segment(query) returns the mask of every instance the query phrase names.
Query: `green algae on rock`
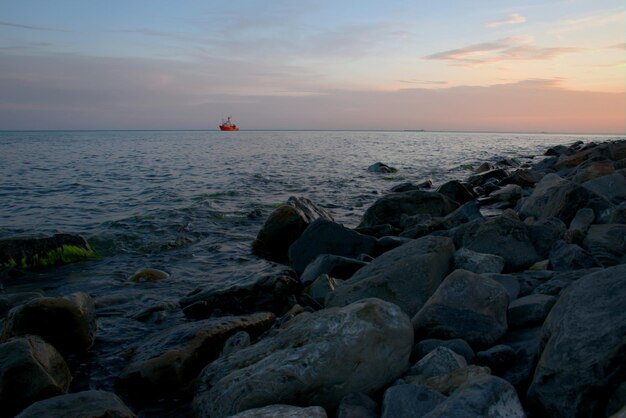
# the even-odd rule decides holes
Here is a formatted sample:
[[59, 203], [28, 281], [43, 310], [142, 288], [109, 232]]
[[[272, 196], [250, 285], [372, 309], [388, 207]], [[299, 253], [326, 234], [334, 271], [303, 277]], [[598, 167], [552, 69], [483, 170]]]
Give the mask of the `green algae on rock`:
[[49, 267], [77, 262], [83, 260], [95, 257], [96, 255], [84, 238], [78, 235], [64, 234], [56, 234], [52, 237], [40, 238], [10, 239], [0, 241], [0, 268], [36, 268]]

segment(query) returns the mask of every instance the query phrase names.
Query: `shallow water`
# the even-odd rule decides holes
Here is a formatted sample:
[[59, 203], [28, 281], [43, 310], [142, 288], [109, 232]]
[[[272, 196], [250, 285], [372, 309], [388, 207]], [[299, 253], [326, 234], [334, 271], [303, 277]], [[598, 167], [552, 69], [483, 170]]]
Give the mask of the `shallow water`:
[[[93, 132], [0, 132], [0, 239], [66, 232], [86, 236], [100, 258], [48, 271], [39, 271], [17, 278], [2, 276], [1, 293], [38, 290], [52, 296], [84, 290], [96, 299], [99, 327], [96, 343], [89, 358], [83, 359], [73, 389], [89, 387], [112, 390], [114, 378], [125, 364], [124, 353], [147, 335], [185, 321], [177, 305], [179, 298], [199, 287], [221, 287], [246, 282], [280, 267], [251, 255], [249, 246], [268, 214], [291, 195], [304, 196], [328, 210], [339, 222], [354, 228], [366, 208], [393, 186], [405, 182], [420, 182], [431, 178], [435, 187], [451, 179], [462, 179], [471, 174], [460, 166], [513, 157], [520, 158], [543, 153], [548, 146], [613, 139], [609, 136], [480, 133], [268, 131], [211, 132], [193, 131], [101, 131]], [[161, 282], [130, 283], [127, 278], [143, 267], [161, 268], [172, 276]], [[367, 167], [378, 160], [399, 169], [393, 174], [368, 173]], [[162, 309], [146, 322], [137, 321], [133, 316], [157, 305]], [[141, 415], [166, 416], [165, 407]]]

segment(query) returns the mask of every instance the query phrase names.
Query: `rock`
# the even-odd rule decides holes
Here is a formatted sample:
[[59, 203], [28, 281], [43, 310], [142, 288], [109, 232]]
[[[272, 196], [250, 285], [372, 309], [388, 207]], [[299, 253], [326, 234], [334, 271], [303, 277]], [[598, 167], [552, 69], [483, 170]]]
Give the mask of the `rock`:
[[481, 186], [485, 184], [489, 180], [493, 179], [494, 183], [501, 180], [505, 179], [509, 176], [509, 172], [501, 168], [495, 168], [490, 170], [486, 171], [470, 176], [467, 180], [472, 186]]
[[139, 398], [156, 398], [167, 395], [174, 395], [196, 377], [207, 364], [216, 359], [222, 350], [225, 341], [236, 332], [245, 331], [253, 338], [257, 337], [275, 322], [275, 315], [271, 313], [257, 313], [248, 316], [211, 318], [206, 320], [182, 324], [149, 337], [136, 349], [129, 365], [122, 371], [117, 381], [117, 387], [129, 395]]
[[35, 403], [20, 413], [16, 418], [39, 418], [44, 417], [67, 418], [88, 418], [95, 417], [128, 418], [136, 418], [136, 416], [115, 394], [108, 392], [96, 390], [89, 390], [81, 392], [57, 396], [44, 400]]
[[368, 396], [361, 393], [354, 393], [346, 396], [342, 399], [337, 409], [336, 418], [379, 418], [378, 404]]
[[482, 377], [490, 375], [490, 368], [473, 365], [471, 365], [466, 367], [458, 368], [447, 374], [429, 377], [421, 376], [423, 375], [407, 376], [402, 379], [407, 383], [417, 385], [425, 385], [434, 390], [447, 396], [455, 392], [458, 388], [467, 383]]
[[421, 417], [431, 411], [447, 398], [445, 396], [425, 386], [418, 386], [410, 384], [401, 384], [390, 387], [386, 390], [383, 399], [383, 405], [381, 418], [410, 418]]
[[16, 306], [23, 304], [33, 299], [45, 296], [39, 292], [17, 292], [19, 293], [6, 294], [0, 295], [0, 317], [4, 317], [7, 312]]
[[408, 361], [413, 341], [413, 333], [409, 318], [395, 305], [376, 299], [366, 299], [342, 308], [325, 309], [296, 320], [274, 335], [212, 363], [203, 370], [193, 404], [198, 415], [219, 418], [247, 409], [264, 406], [275, 402], [296, 403], [303, 406], [314, 405], [330, 409], [336, 408], [343, 397], [351, 393], [371, 394], [397, 379], [408, 367]]
[[465, 358], [446, 347], [438, 346], [427, 354], [413, 366], [408, 370], [407, 375], [419, 375], [426, 378], [436, 376], [447, 374], [459, 368], [468, 366]]
[[244, 283], [225, 288], [212, 288], [195, 291], [184, 297], [179, 302], [184, 314], [189, 318], [200, 319], [206, 318], [215, 313], [223, 314], [238, 315], [261, 311], [270, 311], [282, 316], [291, 306], [295, 295], [300, 293], [302, 286], [291, 270], [287, 270], [277, 274], [264, 276], [251, 283]]
[[526, 226], [516, 216], [513, 211], [507, 211], [500, 216], [486, 221], [466, 231], [462, 238], [463, 247], [477, 252], [496, 255], [504, 258], [505, 262], [505, 271], [517, 271], [528, 267], [541, 259], [531, 242]]
[[364, 235], [367, 235], [379, 238], [392, 235], [398, 232], [396, 228], [391, 225], [387, 224], [377, 225], [369, 227], [354, 228], [354, 231]]
[[455, 180], [452, 180], [440, 186], [436, 191], [461, 205], [474, 200], [477, 196], [471, 189], [460, 182]]
[[64, 360], [57, 350], [37, 336], [28, 336], [21, 338], [14, 338], [0, 345], [0, 404], [2, 408], [0, 416], [12, 416], [34, 402], [53, 396], [59, 395], [66, 392], [72, 379], [70, 372]]
[[417, 343], [414, 349], [414, 356], [419, 360], [438, 347], [445, 347], [464, 357], [467, 363], [472, 363], [474, 360], [474, 352], [466, 341], [459, 339], [442, 340], [436, 339], [424, 339]]
[[508, 302], [508, 296], [503, 286], [490, 279], [465, 270], [456, 270], [447, 276], [436, 291], [412, 319], [417, 338], [440, 338], [444, 339], [461, 338], [468, 342], [472, 347], [489, 347], [505, 334], [507, 328], [506, 313]]
[[624, 285], [626, 276], [626, 265], [620, 265], [585, 276], [571, 285], [564, 291], [544, 322], [542, 339], [545, 344], [534, 374], [527, 398], [530, 408], [540, 416], [563, 417], [584, 416], [604, 416], [609, 396], [622, 381], [626, 373], [624, 354], [626, 350], [626, 309], [626, 289]]
[[499, 374], [514, 364], [516, 357], [516, 353], [512, 347], [503, 344], [499, 344], [490, 348], [487, 350], [478, 352], [476, 355], [476, 363], [479, 365], [488, 367], [495, 374]]
[[525, 414], [514, 387], [504, 380], [494, 376], [486, 376], [473, 380], [463, 385], [448, 398], [429, 413], [423, 416], [426, 418], [525, 418]]
[[403, 183], [395, 186], [390, 189], [390, 192], [398, 193], [417, 190], [420, 190], [420, 186], [412, 183]]
[[532, 187], [539, 181], [536, 175], [531, 171], [527, 169], [517, 169], [509, 176], [499, 182], [498, 185], [502, 186], [510, 184], [514, 184], [523, 187]]
[[504, 267], [505, 261], [503, 257], [491, 254], [484, 254], [473, 251], [463, 247], [454, 254], [454, 260], [455, 268], [467, 270], [478, 274], [489, 273], [501, 273]]
[[511, 347], [515, 353], [515, 358], [511, 364], [504, 370], [498, 372], [498, 375], [506, 380], [516, 387], [518, 393], [525, 394], [529, 385], [539, 356], [539, 352], [541, 337], [541, 327], [527, 328], [509, 329], [505, 335], [500, 341], [501, 344]]
[[571, 155], [573, 152], [571, 148], [567, 146], [563, 145], [558, 145], [548, 149], [543, 155], [550, 156]]
[[290, 197], [285, 205], [281, 206], [271, 213], [259, 232], [255, 240], [252, 244], [252, 248], [255, 253], [269, 259], [282, 261], [287, 259], [287, 252], [289, 247], [315, 219], [321, 218], [333, 221], [333, 217], [326, 211], [320, 208], [307, 199], [302, 197], [298, 197]]
[[539, 220], [527, 226], [527, 231], [532, 243], [540, 257], [544, 259], [547, 259], [554, 244], [563, 238], [566, 231], [566, 225], [559, 219], [553, 217]]
[[64, 297], [42, 297], [31, 300], [25, 304], [14, 308], [8, 313], [4, 327], [4, 331], [0, 340], [5, 341], [12, 337], [30, 334], [40, 336], [46, 341], [55, 347], [61, 354], [78, 353], [84, 352], [92, 346], [97, 328], [94, 303], [91, 297], [85, 293], [78, 292]]
[[343, 306], [367, 297], [376, 297], [396, 304], [409, 315], [414, 315], [422, 306], [437, 288], [443, 279], [451, 271], [454, 247], [450, 238], [427, 236], [404, 245], [382, 255], [373, 261], [367, 266], [362, 268], [327, 297], [326, 306]]
[[478, 173], [483, 173], [491, 170], [495, 168], [488, 162], [483, 162], [476, 168], [475, 172]]
[[330, 277], [326, 274], [320, 276], [304, 290], [304, 294], [311, 298], [319, 307], [325, 306], [325, 300], [329, 293], [333, 292], [337, 288], [339, 284], [334, 278]]
[[549, 260], [551, 268], [556, 271], [567, 271], [581, 269], [586, 269], [599, 265], [592, 254], [575, 244], [568, 244], [563, 241], [558, 241], [553, 247], [550, 253]]
[[307, 265], [302, 274], [299, 280], [304, 284], [310, 284], [322, 274], [326, 274], [334, 278], [343, 279], [348, 279], [357, 271], [361, 268], [367, 265], [367, 263], [351, 258], [327, 254], [320, 255]]
[[556, 217], [562, 220], [566, 224], [570, 223], [579, 209], [586, 207], [593, 209], [596, 214], [605, 212], [613, 206], [609, 201], [597, 194], [587, 189], [568, 180], [562, 178], [556, 174], [548, 174], [538, 183], [530, 196], [524, 200], [519, 211], [520, 216], [523, 218], [532, 216], [538, 219], [543, 219], [551, 217]]
[[399, 227], [403, 215], [410, 216], [420, 214], [427, 214], [438, 217], [444, 216], [452, 212], [458, 207], [457, 203], [439, 193], [418, 190], [400, 193], [393, 193], [385, 196], [378, 200], [366, 210], [359, 226], [361, 228], [384, 224], [389, 224], [395, 227]]
[[604, 267], [612, 266], [621, 263], [621, 259], [626, 255], [626, 225], [622, 224], [605, 224], [603, 225], [591, 225], [588, 231], [587, 236], [583, 242], [583, 247], [590, 252], [593, 257]]
[[540, 325], [545, 319], [556, 302], [556, 298], [554, 296], [539, 294], [534, 294], [522, 297], [510, 303], [507, 312], [508, 323], [510, 327], [526, 327], [536, 325]]
[[609, 201], [618, 204], [626, 199], [626, 170], [622, 169], [612, 174], [592, 179], [582, 184], [583, 187], [605, 198]]
[[377, 239], [373, 237], [360, 234], [341, 225], [324, 219], [318, 219], [309, 225], [299, 238], [289, 247], [288, 255], [290, 264], [298, 274], [302, 274], [306, 267], [320, 255], [325, 254], [354, 258], [363, 253], [371, 255], [375, 252]]
[[588, 208], [582, 208], [577, 211], [575, 216], [571, 222], [569, 228], [571, 230], [579, 230], [585, 234], [595, 219], [595, 215], [592, 209]]
[[588, 274], [601, 270], [600, 268], [589, 268], [591, 269], [576, 270], [565, 272], [557, 272], [548, 280], [539, 285], [532, 290], [532, 294], [541, 294], [557, 296], [559, 295], [561, 291], [567, 287], [576, 280]]
[[523, 191], [521, 186], [514, 184], [508, 184], [490, 193], [488, 196], [496, 202], [505, 202], [509, 203], [513, 205], [522, 197]]
[[322, 408], [317, 406], [305, 407], [300, 407], [288, 405], [271, 405], [264, 407], [251, 409], [229, 416], [229, 418], [327, 418], [326, 411]]
[[135, 272], [128, 280], [132, 282], [150, 281], [163, 280], [168, 278], [171, 276], [166, 272], [160, 270], [152, 268], [144, 268]]
[[469, 222], [478, 220], [479, 221], [484, 220], [479, 208], [474, 201], [471, 201], [466, 203], [442, 219], [437, 226], [446, 229], [450, 229], [455, 228]]
[[389, 166], [381, 162], [376, 162], [368, 167], [367, 171], [369, 172], [380, 173], [396, 173], [398, 170], [395, 168]]
[[550, 271], [544, 270], [535, 271], [527, 270], [527, 271], [516, 273], [515, 276], [517, 279], [520, 286], [520, 289], [518, 297], [526, 296], [533, 293], [534, 289], [553, 278], [557, 272]]
[[614, 163], [609, 160], [600, 160], [598, 161], [590, 161], [577, 167], [571, 176], [571, 180], [578, 184], [600, 177], [612, 174], [615, 170]]
[[56, 234], [51, 237], [44, 238], [14, 239], [0, 240], [0, 268], [9, 268], [13, 267], [22, 268], [33, 268], [50, 267], [72, 263], [95, 257], [95, 254], [85, 239], [81, 236], [68, 234]]
[[520, 291], [520, 285], [517, 278], [515, 276], [508, 274], [504, 274], [484, 273], [483, 275], [501, 284], [505, 289], [509, 297], [509, 301], [512, 301], [518, 298]]
[[620, 407], [622, 415], [619, 417], [622, 418], [626, 417], [626, 381], [621, 383], [617, 389], [613, 393], [609, 399], [607, 406], [606, 411], [607, 416], [614, 416], [620, 412]]
[[249, 333], [245, 331], [239, 331], [227, 338], [223, 345], [222, 352], [221, 350], [220, 356], [225, 356], [233, 352], [246, 347], [250, 346], [251, 342], [251, 338]]

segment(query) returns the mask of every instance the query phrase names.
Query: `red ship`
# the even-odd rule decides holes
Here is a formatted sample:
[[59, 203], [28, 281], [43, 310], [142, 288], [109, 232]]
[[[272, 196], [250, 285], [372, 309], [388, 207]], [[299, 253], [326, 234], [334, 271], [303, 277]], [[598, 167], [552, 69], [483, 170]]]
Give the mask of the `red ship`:
[[235, 124], [231, 122], [231, 118], [232, 117], [228, 116], [226, 121], [222, 120], [222, 124], [219, 127], [221, 131], [238, 131], [239, 127]]

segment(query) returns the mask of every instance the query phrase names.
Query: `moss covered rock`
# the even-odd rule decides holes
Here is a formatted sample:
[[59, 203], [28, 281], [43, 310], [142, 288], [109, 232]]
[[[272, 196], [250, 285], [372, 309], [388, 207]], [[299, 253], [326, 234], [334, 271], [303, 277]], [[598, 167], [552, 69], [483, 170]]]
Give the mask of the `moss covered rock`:
[[0, 240], [0, 268], [9, 268], [13, 267], [22, 268], [35, 268], [48, 267], [72, 263], [94, 257], [95, 253], [84, 238], [78, 235], [66, 234], [57, 234], [51, 237]]

